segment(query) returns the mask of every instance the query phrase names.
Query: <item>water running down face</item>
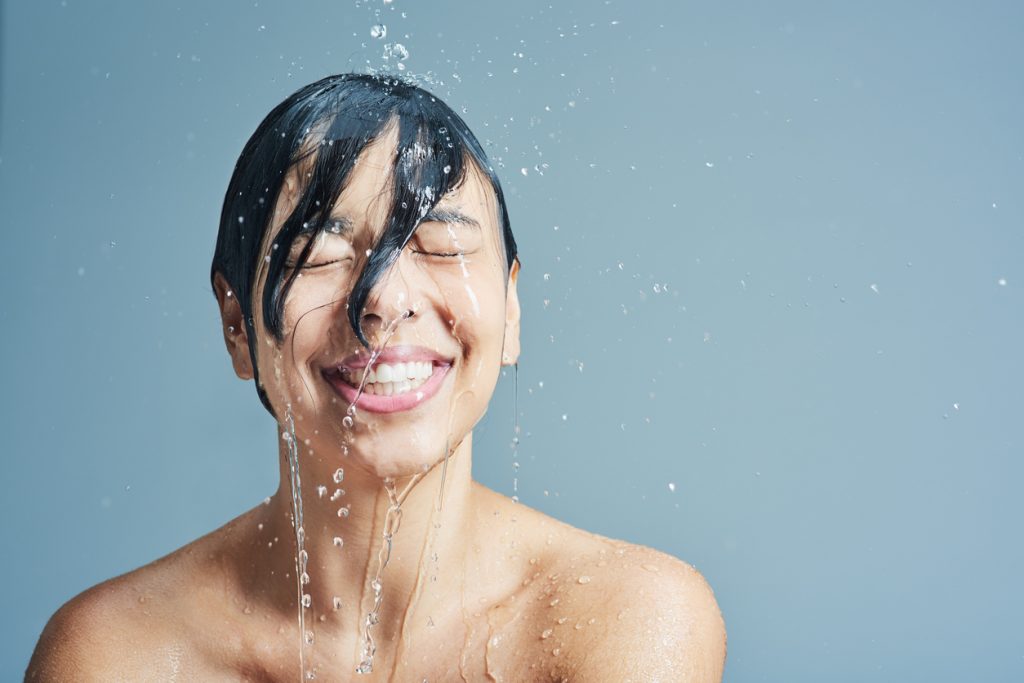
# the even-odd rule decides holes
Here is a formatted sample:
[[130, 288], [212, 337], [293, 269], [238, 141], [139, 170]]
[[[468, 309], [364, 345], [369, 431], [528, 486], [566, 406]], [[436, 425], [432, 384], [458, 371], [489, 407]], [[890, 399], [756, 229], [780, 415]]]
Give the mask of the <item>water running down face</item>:
[[[362, 311], [361, 326], [371, 348], [363, 347], [347, 320], [349, 293], [387, 221], [396, 162], [397, 128], [389, 125], [381, 136], [364, 149], [322, 231], [298, 236], [285, 263], [292, 270], [306, 241], [313, 240], [312, 249], [285, 298], [282, 340], [267, 331], [258, 306], [254, 310], [259, 378], [276, 415], [293, 414], [298, 440], [313, 454], [334, 463], [344, 443], [349, 462], [380, 478], [411, 475], [429, 468], [462, 441], [485, 412], [502, 365], [517, 361], [519, 308], [516, 291], [517, 263], [508, 271], [500, 233], [495, 197], [484, 175], [469, 162], [463, 180], [428, 212], [390, 270], [375, 285]], [[268, 254], [275, 249], [275, 238], [301, 194], [306, 164], [291, 168], [277, 202], [261, 253]], [[239, 376], [252, 376], [247, 346], [243, 338], [231, 348]], [[253, 300], [262, 300], [266, 268], [258, 274]], [[357, 420], [351, 429], [344, 427], [345, 412], [354, 402]]]

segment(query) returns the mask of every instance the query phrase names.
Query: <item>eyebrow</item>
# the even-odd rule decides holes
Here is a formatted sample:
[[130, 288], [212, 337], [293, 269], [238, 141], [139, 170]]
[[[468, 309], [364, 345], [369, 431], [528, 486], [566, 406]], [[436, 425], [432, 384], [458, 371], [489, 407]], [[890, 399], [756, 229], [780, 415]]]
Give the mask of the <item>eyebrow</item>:
[[422, 222], [436, 222], [465, 225], [479, 229], [480, 225], [475, 219], [462, 213], [456, 209], [435, 208], [422, 218]]

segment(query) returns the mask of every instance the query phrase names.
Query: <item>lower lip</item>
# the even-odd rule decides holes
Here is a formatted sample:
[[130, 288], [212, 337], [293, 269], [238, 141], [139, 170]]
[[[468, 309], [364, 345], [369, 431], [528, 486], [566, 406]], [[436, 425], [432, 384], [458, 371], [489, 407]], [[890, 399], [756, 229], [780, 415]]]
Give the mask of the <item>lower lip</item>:
[[340, 374], [336, 371], [325, 372], [325, 377], [328, 381], [350, 405], [354, 405], [359, 409], [374, 413], [390, 413], [403, 411], [411, 409], [425, 402], [437, 393], [451, 365], [435, 365], [431, 376], [419, 387], [399, 395], [386, 396], [364, 393], [359, 394], [358, 389], [342, 379]]

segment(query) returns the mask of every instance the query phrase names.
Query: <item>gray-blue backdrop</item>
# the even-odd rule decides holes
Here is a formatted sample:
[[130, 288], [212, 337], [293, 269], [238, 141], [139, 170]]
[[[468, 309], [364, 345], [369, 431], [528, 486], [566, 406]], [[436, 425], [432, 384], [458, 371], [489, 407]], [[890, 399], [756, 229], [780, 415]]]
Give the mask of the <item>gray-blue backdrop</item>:
[[[463, 112], [500, 168], [523, 258], [524, 352], [519, 375], [522, 439], [518, 488], [524, 502], [585, 529], [666, 550], [693, 563], [714, 587], [729, 630], [727, 681], [1024, 681], [1022, 439], [1024, 104], [1024, 6], [1016, 2], [714, 3], [368, 1], [164, 3], [25, 1], [3, 5], [0, 170], [3, 478], [0, 679], [16, 680], [47, 617], [72, 594], [181, 546], [258, 502], [276, 486], [276, 432], [250, 386], [235, 380], [221, 342], [216, 309], [207, 281], [221, 198], [240, 147], [266, 111], [297, 87], [331, 72], [400, 67]], [[504, 379], [477, 438], [475, 475], [498, 492], [512, 493], [512, 381]], [[370, 36], [374, 23], [388, 27], [383, 40]]]

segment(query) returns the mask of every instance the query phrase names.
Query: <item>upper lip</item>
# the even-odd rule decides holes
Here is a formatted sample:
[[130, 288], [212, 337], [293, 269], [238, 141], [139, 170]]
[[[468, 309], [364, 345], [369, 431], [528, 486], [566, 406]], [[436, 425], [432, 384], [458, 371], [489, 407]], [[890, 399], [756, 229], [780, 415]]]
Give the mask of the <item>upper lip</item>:
[[[428, 361], [436, 363], [450, 364], [452, 359], [426, 347], [407, 345], [386, 346], [374, 361], [374, 366], [385, 363]], [[345, 370], [351, 370], [365, 368], [373, 352], [366, 350], [360, 350], [330, 367]]]

